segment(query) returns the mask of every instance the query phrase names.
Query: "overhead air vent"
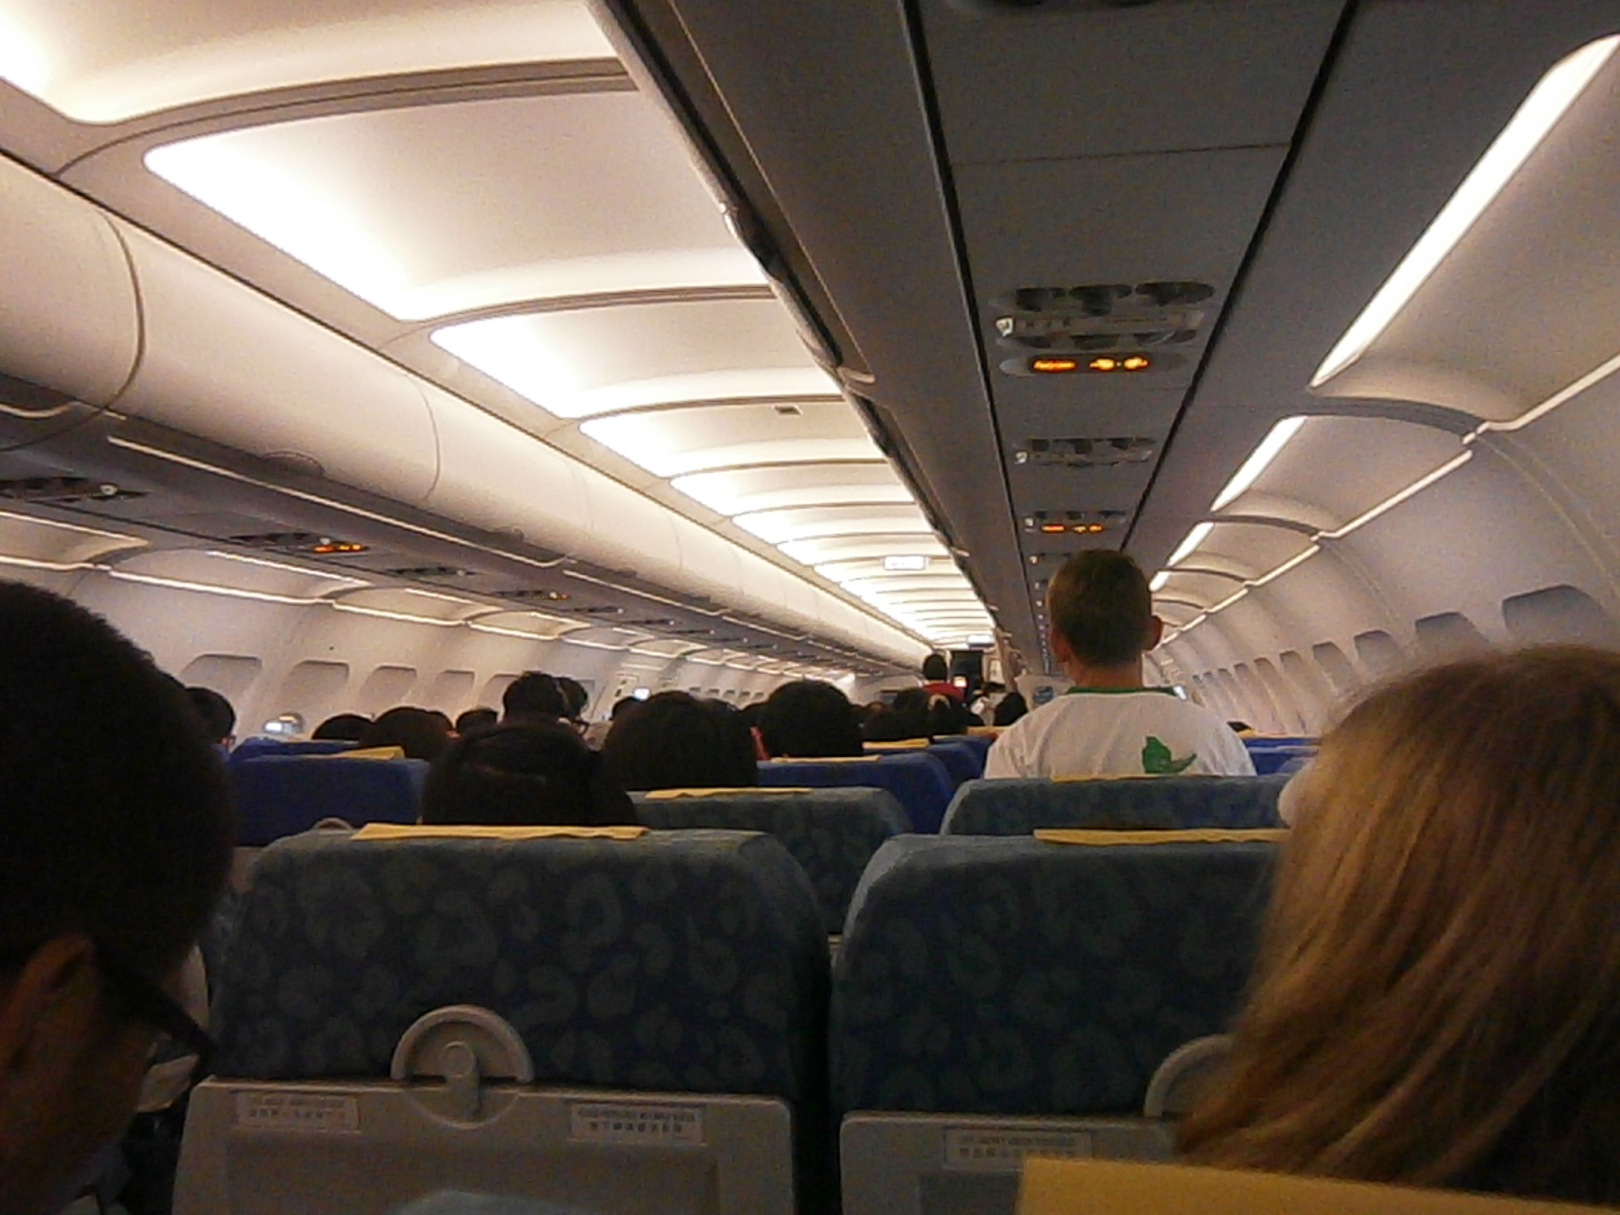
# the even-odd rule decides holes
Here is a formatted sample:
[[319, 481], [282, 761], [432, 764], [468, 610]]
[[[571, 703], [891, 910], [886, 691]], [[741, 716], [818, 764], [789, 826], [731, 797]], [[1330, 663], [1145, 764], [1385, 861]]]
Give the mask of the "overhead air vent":
[[16, 479], [0, 481], [0, 497], [14, 501], [41, 504], [68, 505], [94, 501], [118, 501], [145, 497], [143, 492], [124, 489], [113, 483], [80, 477], [64, 476]]
[[612, 605], [579, 605], [561, 609], [561, 610], [570, 614], [585, 616], [610, 616], [623, 614], [625, 608]]
[[1117, 436], [1096, 438], [1083, 437], [1059, 439], [1030, 438], [1025, 447], [1014, 454], [1017, 464], [1074, 467], [1111, 467], [1128, 464], [1151, 462], [1159, 447], [1154, 439], [1140, 436]]
[[997, 344], [1018, 355], [1001, 363], [1003, 372], [1020, 375], [1088, 373], [1099, 374], [1138, 373], [1184, 365], [1186, 359], [1166, 349], [1194, 341], [1207, 316], [1202, 305], [1215, 294], [1211, 285], [1195, 281], [1157, 280], [1133, 284], [1091, 284], [1063, 287], [1027, 287], [995, 300]]
[[1024, 532], [1055, 535], [1068, 533], [1077, 534], [1096, 534], [1116, 528], [1126, 520], [1128, 512], [1117, 510], [1068, 510], [1064, 511], [1037, 511], [1026, 514], [1022, 519]]
[[569, 600], [571, 597], [568, 593], [554, 590], [525, 588], [500, 590], [489, 592], [493, 597], [507, 600], [560, 602]]
[[295, 531], [231, 536], [230, 542], [251, 548], [317, 555], [344, 555], [361, 553], [368, 550], [369, 546], [363, 543], [335, 538], [317, 533]]
[[447, 565], [429, 565], [425, 566], [386, 569], [380, 572], [386, 575], [404, 579], [459, 578], [476, 576], [474, 571]]
[[622, 621], [623, 625], [631, 627], [654, 628], [665, 628], [676, 623], [673, 618], [639, 618]]

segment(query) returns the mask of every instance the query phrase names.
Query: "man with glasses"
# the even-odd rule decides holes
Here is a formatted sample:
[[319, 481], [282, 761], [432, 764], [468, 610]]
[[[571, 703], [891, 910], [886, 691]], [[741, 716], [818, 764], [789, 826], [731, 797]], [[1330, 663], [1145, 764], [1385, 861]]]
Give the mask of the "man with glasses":
[[49, 1215], [74, 1197], [138, 1106], [151, 1062], [206, 1057], [208, 1038], [177, 1000], [183, 966], [225, 883], [233, 836], [223, 769], [179, 684], [99, 618], [60, 597], [24, 585], [0, 583], [0, 1215]]

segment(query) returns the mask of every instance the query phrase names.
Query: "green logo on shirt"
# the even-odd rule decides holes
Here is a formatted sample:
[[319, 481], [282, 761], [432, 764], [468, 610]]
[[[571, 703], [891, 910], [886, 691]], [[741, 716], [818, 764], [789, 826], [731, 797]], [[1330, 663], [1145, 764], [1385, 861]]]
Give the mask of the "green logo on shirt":
[[1150, 775], [1170, 775], [1179, 774], [1187, 770], [1199, 758], [1196, 751], [1182, 759], [1175, 759], [1169, 747], [1159, 737], [1150, 735], [1146, 739], [1141, 755], [1144, 773]]

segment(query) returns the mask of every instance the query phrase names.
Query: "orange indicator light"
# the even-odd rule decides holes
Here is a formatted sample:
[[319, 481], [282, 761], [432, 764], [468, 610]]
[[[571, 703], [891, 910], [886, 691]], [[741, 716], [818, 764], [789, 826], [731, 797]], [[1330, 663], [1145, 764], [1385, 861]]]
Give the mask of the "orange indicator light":
[[1092, 371], [1109, 372], [1116, 370], [1119, 365], [1118, 360], [1110, 357], [1099, 357], [1091, 361], [1088, 365]]
[[1123, 369], [1130, 371], [1137, 371], [1146, 369], [1151, 365], [1151, 361], [1146, 355], [1132, 355], [1123, 360]]
[[1065, 532], [1067, 530], [1065, 525], [1049, 523], [1041, 525], [1040, 530], [1044, 533], [1052, 534]]
[[325, 555], [334, 554], [357, 553], [367, 551], [367, 545], [349, 542], [329, 542], [313, 546], [311, 551], [316, 554]]
[[1063, 358], [1034, 358], [1030, 364], [1031, 370], [1038, 373], [1065, 373], [1077, 371], [1080, 365], [1076, 360]]

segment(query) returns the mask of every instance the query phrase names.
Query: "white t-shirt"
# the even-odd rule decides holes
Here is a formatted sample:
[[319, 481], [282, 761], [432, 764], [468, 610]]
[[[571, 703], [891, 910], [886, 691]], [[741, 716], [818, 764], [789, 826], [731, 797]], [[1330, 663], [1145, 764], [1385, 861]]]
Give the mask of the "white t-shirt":
[[988, 754], [985, 777], [1111, 776], [1177, 774], [1254, 775], [1253, 763], [1240, 737], [1213, 711], [1164, 691], [1134, 689], [1117, 691], [1075, 691], [1032, 711], [1002, 733]]

